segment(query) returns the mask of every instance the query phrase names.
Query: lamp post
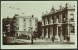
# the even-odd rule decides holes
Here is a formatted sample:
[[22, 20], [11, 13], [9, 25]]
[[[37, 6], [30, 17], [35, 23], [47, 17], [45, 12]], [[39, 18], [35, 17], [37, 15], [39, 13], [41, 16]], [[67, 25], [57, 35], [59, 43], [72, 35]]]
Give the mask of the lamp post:
[[31, 32], [30, 30], [31, 35], [30, 40], [31, 40], [31, 44], [33, 44], [33, 34], [32, 27], [30, 27]]

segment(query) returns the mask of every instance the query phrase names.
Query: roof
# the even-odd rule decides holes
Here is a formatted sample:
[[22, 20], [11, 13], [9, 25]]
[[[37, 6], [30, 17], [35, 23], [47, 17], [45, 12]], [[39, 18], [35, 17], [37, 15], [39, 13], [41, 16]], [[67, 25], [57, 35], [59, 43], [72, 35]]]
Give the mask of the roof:
[[52, 9], [50, 12], [43, 15], [42, 16], [42, 17], [47, 16], [51, 14], [53, 14], [63, 11], [67, 9], [70, 10], [75, 10], [75, 6], [72, 6], [70, 5], [66, 8], [67, 7], [62, 7], [62, 9], [57, 10], [56, 8], [53, 12]]
[[27, 16], [25, 15], [27, 14], [19, 14], [13, 17], [20, 18], [25, 18], [30, 19], [34, 19], [39, 20], [35, 17], [33, 16], [35, 15]]
[[26, 16], [26, 14], [19, 14], [14, 17], [21, 18], [32, 18], [32, 16]]

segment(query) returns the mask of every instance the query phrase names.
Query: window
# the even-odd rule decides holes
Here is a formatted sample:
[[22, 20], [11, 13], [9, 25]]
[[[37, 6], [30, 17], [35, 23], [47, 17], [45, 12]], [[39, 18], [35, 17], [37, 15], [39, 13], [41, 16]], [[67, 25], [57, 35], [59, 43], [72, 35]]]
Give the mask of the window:
[[73, 12], [69, 14], [73, 16], [75, 14]]
[[31, 27], [32, 23], [31, 20], [29, 22]]
[[17, 30], [19, 30], [19, 27], [17, 27]]
[[24, 26], [25, 28], [25, 23]]
[[28, 22], [28, 19], [27, 20]]
[[31, 23], [31, 20], [30, 21]]
[[71, 17], [70, 21], [74, 21], [73, 17], [72, 19]]
[[72, 28], [71, 32], [74, 33], [74, 26], [72, 26]]
[[61, 23], [61, 16], [59, 16], [59, 20], [58, 18], [59, 23]]
[[49, 23], [51, 23], [51, 18], [49, 16]]
[[71, 22], [74, 21], [74, 14], [70, 14], [70, 20]]
[[74, 30], [74, 26], [75, 25], [71, 24], [71, 28], [69, 29], [71, 29], [71, 33], [72, 33], [76, 32]]
[[12, 24], [15, 26], [16, 26], [16, 23]]
[[31, 27], [31, 24], [30, 25]]
[[64, 18], [63, 22], [65, 22], [66, 18]]
[[57, 19], [55, 15], [54, 18], [55, 21]]
[[36, 27], [36, 24], [35, 25]]
[[35, 20], [36, 23], [38, 20]]
[[24, 30], [25, 32], [25, 29]]
[[24, 20], [25, 22], [25, 19]]

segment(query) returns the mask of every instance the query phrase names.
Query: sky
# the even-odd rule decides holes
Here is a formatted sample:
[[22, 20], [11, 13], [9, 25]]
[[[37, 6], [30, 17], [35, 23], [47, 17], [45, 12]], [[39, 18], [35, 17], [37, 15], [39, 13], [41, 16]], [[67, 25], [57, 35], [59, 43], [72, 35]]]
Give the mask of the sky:
[[74, 1], [1, 1], [1, 18], [6, 18], [7, 16], [11, 18], [16, 14], [20, 14], [24, 13], [25, 16], [29, 16], [34, 15], [34, 17], [38, 18], [38, 20], [39, 20], [43, 19], [41, 18], [42, 16], [42, 12], [45, 14], [47, 10], [49, 13], [53, 5], [55, 9], [59, 9], [59, 6], [62, 5], [62, 7], [65, 7], [65, 4], [68, 3], [68, 5], [74, 5], [78, 2]]

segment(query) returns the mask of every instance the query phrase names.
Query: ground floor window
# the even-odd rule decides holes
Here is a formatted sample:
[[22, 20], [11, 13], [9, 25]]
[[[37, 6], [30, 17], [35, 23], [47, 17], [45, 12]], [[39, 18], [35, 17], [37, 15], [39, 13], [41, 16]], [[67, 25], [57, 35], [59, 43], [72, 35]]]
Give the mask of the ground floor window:
[[71, 33], [74, 33], [75, 32], [74, 25], [75, 24], [71, 24], [70, 26], [71, 30]]

